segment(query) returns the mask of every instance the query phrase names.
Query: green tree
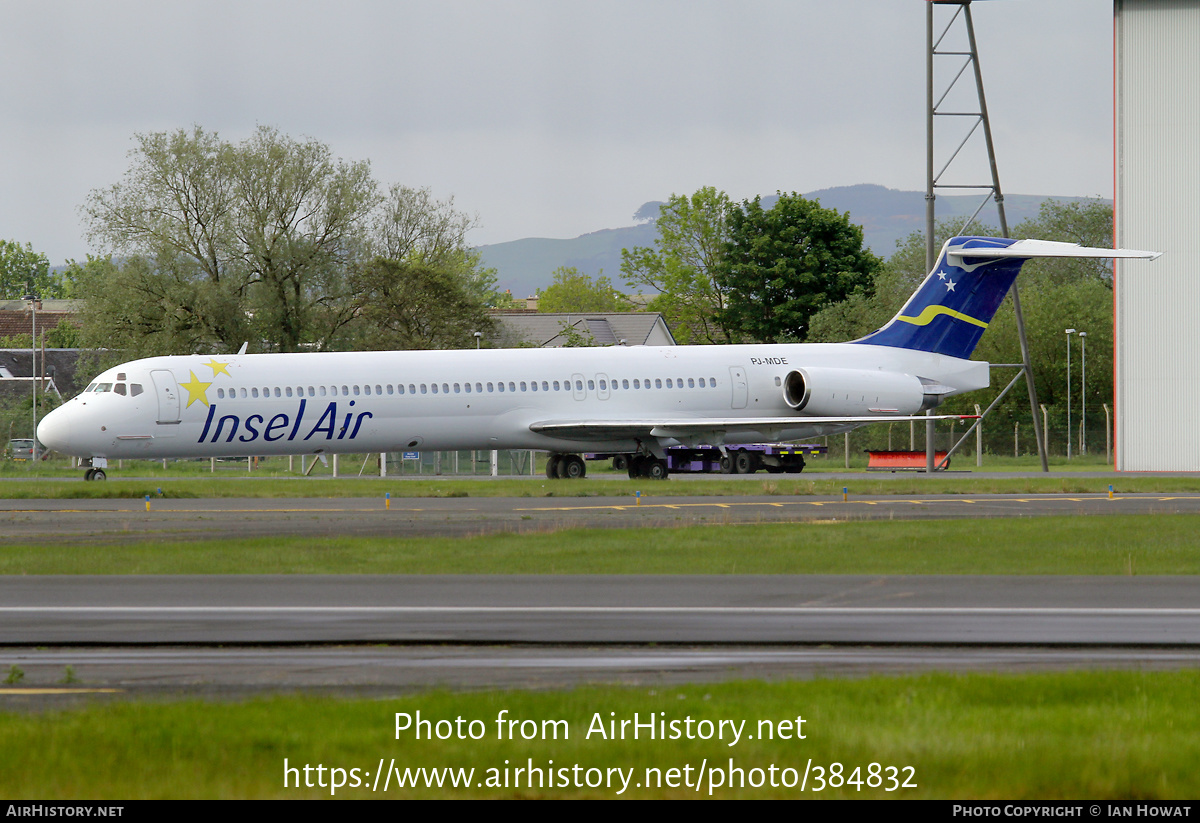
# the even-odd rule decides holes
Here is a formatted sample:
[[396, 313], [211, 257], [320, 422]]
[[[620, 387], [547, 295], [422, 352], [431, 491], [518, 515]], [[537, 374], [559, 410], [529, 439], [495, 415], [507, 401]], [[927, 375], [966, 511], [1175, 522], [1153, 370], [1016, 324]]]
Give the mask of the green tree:
[[31, 292], [43, 299], [59, 298], [63, 296], [61, 281], [50, 270], [49, 261], [45, 254], [34, 251], [31, 244], [27, 243], [22, 247], [17, 241], [0, 240], [0, 299], [21, 299]]
[[195, 302], [177, 305], [189, 318], [184, 325], [197, 333], [179, 341], [207, 347], [236, 348], [245, 339], [263, 349], [291, 351], [311, 341], [313, 329], [330, 325], [321, 315], [339, 311], [345, 300], [343, 267], [363, 246], [366, 219], [378, 200], [368, 164], [334, 161], [328, 147], [314, 140], [296, 141], [262, 126], [249, 139], [235, 146], [198, 127], [191, 130], [139, 135], [124, 182], [90, 193], [85, 209], [90, 236], [113, 252], [142, 257], [137, 274], [142, 284], [155, 278], [167, 281], [151, 291], [185, 297]]
[[603, 276], [591, 277], [570, 266], [561, 266], [553, 272], [553, 283], [544, 290], [538, 291], [538, 311], [550, 313], [617, 312], [630, 310], [630, 304], [626, 296], [617, 291], [609, 279]]
[[782, 194], [770, 210], [763, 209], [759, 197], [729, 212], [729, 235], [724, 262], [719, 268], [718, 281], [727, 293], [726, 307], [720, 314], [724, 326], [763, 343], [804, 339], [812, 315], [824, 307], [845, 300], [853, 294], [868, 294], [882, 262], [863, 246], [862, 229], [850, 223], [848, 214], [827, 209], [796, 194]]
[[728, 231], [729, 197], [712, 187], [704, 187], [690, 196], [673, 195], [660, 209], [656, 224], [659, 234], [654, 248], [638, 247], [623, 250], [621, 270], [630, 289], [647, 289], [659, 294], [648, 305], [649, 310], [662, 312], [679, 343], [739, 343], [739, 337], [724, 321], [727, 289], [718, 281], [717, 273], [724, 256]]
[[350, 285], [356, 295], [359, 319], [354, 347], [378, 350], [395, 349], [441, 349], [474, 347], [474, 331], [488, 337], [493, 325], [485, 300], [450, 268], [419, 262], [404, 262], [382, 257], [377, 258], [355, 269], [350, 278]]
[[[166, 353], [236, 349], [246, 340], [252, 350], [334, 349], [385, 340], [453, 340], [456, 333], [398, 335], [386, 333], [406, 324], [401, 316], [390, 326], [380, 315], [379, 300], [401, 291], [389, 284], [373, 260], [392, 260], [388, 276], [414, 279], [412, 293], [421, 293], [434, 280], [450, 283], [477, 303], [494, 297], [495, 275], [466, 243], [465, 234], [477, 221], [454, 210], [452, 201], [436, 201], [428, 190], [393, 186], [382, 196], [367, 163], [336, 160], [327, 146], [313, 139], [296, 140], [264, 126], [236, 145], [196, 126], [191, 130], [137, 135], [129, 169], [121, 183], [92, 192], [84, 207], [91, 239], [124, 258], [119, 267], [98, 258], [75, 268], [71, 283], [88, 300], [83, 337], [90, 343], [135, 353]], [[398, 300], [384, 300], [383, 305], [405, 312]]]
[[[1113, 241], [1113, 208], [1111, 203], [1097, 198], [1078, 201], [1045, 200], [1040, 204], [1038, 216], [1023, 221], [1013, 229], [1012, 236], [1018, 238], [1033, 238], [1063, 242], [1069, 242], [1091, 247], [1111, 248]], [[1022, 284], [1029, 281], [1064, 283], [1089, 281], [1112, 283], [1112, 260], [1105, 258], [1054, 258], [1030, 261], [1024, 270], [1028, 275], [1022, 278]]]

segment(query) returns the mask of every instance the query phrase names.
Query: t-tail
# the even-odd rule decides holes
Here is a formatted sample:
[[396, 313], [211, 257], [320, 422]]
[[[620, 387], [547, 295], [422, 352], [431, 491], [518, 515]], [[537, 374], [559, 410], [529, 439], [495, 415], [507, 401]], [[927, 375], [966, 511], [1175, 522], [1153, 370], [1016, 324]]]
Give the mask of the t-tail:
[[955, 237], [946, 242], [933, 270], [894, 318], [881, 329], [852, 342], [924, 351], [965, 359], [970, 357], [1024, 264], [1029, 259], [1043, 257], [1135, 258], [1156, 259], [1161, 252], [1091, 248], [1069, 243], [1026, 239], [1022, 240], [991, 237]]

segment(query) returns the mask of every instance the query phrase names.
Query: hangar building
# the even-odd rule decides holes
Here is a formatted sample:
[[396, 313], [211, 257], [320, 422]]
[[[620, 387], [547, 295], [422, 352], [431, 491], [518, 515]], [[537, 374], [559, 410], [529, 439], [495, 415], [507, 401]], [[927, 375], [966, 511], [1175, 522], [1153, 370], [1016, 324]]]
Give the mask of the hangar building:
[[1117, 261], [1115, 287], [1115, 458], [1119, 471], [1200, 471], [1200, 221], [1200, 0], [1114, 0], [1115, 134], [1115, 240], [1118, 247], [1164, 251], [1159, 261]]

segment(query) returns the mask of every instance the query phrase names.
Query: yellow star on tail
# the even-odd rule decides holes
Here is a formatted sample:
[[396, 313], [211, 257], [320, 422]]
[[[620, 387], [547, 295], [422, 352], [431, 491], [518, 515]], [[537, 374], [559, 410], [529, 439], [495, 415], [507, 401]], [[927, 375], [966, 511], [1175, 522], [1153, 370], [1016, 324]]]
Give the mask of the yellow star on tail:
[[203, 365], [210, 367], [213, 371], [213, 377], [215, 378], [218, 374], [223, 373], [230, 377], [232, 375], [227, 371], [228, 363], [223, 363], [216, 361], [214, 357], [211, 361]]
[[210, 382], [200, 382], [192, 370], [190, 373], [190, 381], [185, 383], [180, 383], [181, 387], [187, 390], [189, 396], [185, 408], [189, 407], [194, 402], [198, 400], [208, 406], [210, 405], [206, 395], [206, 390], [213, 384]]

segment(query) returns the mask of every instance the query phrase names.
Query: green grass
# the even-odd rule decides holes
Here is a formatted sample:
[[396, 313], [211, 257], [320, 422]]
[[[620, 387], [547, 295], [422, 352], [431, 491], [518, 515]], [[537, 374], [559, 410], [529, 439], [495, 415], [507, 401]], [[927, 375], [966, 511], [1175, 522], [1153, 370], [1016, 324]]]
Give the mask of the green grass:
[[[748, 782], [774, 766], [778, 778], [799, 779], [809, 763], [826, 769], [839, 762], [843, 776], [867, 777], [870, 764], [912, 768], [910, 789], [845, 785], [816, 792], [817, 772], [810, 768], [807, 788], [716, 788], [714, 797], [1063, 799], [1072, 798], [1138, 799], [1192, 798], [1200, 794], [1200, 713], [1193, 711], [1200, 673], [1098, 672], [1016, 675], [933, 675], [776, 683], [747, 682], [661, 687], [593, 687], [547, 692], [424, 693], [383, 700], [284, 697], [233, 704], [190, 701], [164, 704], [119, 702], [73, 710], [0, 715], [0, 773], [8, 799], [273, 798], [330, 797], [330, 788], [284, 787], [284, 758], [293, 767], [325, 765], [375, 774], [380, 758], [401, 768], [474, 768], [473, 784], [488, 781], [488, 769], [498, 770], [500, 787], [389, 790], [387, 794], [348, 786], [337, 791], [338, 798], [465, 797], [492, 798], [597, 797], [708, 797], [708, 788], [636, 788], [650, 770], [691, 767], [692, 783], [700, 766], [743, 769]], [[593, 720], [632, 719], [635, 712], [643, 719], [683, 720], [745, 721], [742, 740], [648, 740], [585, 738]], [[514, 785], [512, 770], [531, 761], [538, 768], [634, 769], [624, 796], [609, 788], [542, 788]], [[427, 720], [483, 720], [482, 740], [416, 740], [410, 730], [395, 734], [395, 712], [418, 713]], [[515, 720], [566, 720], [569, 739], [497, 740], [495, 719], [503, 709]], [[805, 739], [759, 739], [759, 721], [793, 721], [802, 716]], [[510, 786], [502, 786], [506, 759]]]
[[188, 542], [157, 540], [103, 544], [8, 545], [0, 547], [0, 574], [706, 574], [991, 574], [1200, 575], [1200, 557], [1195, 536], [1200, 530], [1200, 515], [1114, 515], [1099, 517], [1044, 517], [1025, 519], [859, 522], [688, 526], [679, 528], [566, 530], [547, 533], [497, 534], [468, 538], [271, 538]]

